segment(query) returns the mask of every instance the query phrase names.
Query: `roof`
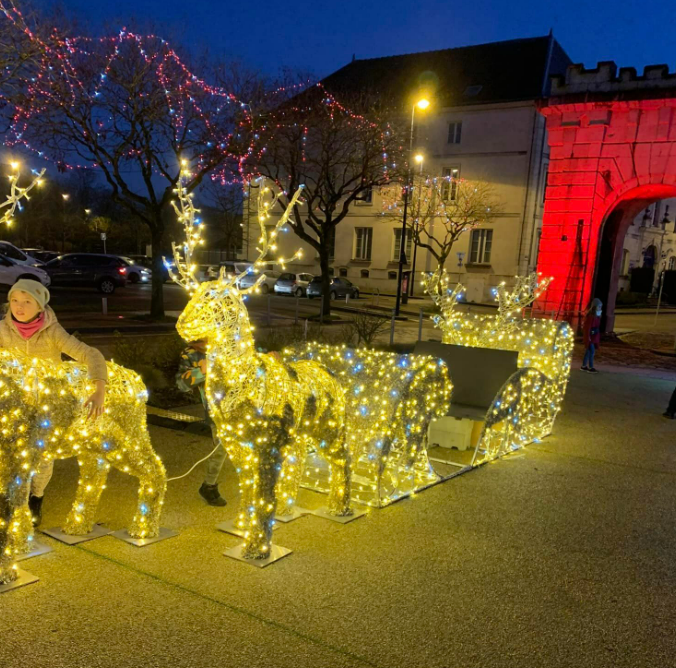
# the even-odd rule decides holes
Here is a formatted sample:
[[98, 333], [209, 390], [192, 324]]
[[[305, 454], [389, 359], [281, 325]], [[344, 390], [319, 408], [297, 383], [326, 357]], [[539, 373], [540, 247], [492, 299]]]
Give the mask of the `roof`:
[[321, 83], [330, 91], [338, 95], [368, 91], [397, 106], [410, 106], [410, 98], [421, 92], [431, 95], [440, 106], [457, 106], [540, 99], [549, 93], [551, 75], [563, 74], [572, 62], [558, 42], [550, 36], [513, 40], [456, 48], [368, 59], [357, 59], [325, 78]]

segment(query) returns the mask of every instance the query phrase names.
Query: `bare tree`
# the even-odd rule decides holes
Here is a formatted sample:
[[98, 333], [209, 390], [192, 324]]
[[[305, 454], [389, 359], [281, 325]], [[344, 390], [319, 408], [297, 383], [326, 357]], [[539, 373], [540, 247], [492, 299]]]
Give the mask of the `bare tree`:
[[[12, 104], [14, 113], [8, 141], [39, 152], [40, 156], [55, 162], [61, 171], [92, 169], [102, 176], [114, 200], [132, 216], [149, 228], [153, 252], [152, 317], [163, 317], [162, 258], [167, 249], [165, 235], [168, 209], [180, 176], [188, 170], [187, 190], [192, 191], [212, 172], [237, 168], [247, 148], [247, 112], [228, 91], [207, 84], [191, 72], [167, 42], [157, 37], [144, 37], [123, 31], [114, 37], [100, 40], [60, 36], [53, 30], [51, 43], [39, 42], [39, 75], [26, 86], [4, 92]], [[14, 17], [11, 27], [33, 39], [29, 27]]]
[[[299, 186], [304, 185], [303, 203], [295, 206], [288, 225], [297, 236], [317, 251], [321, 270], [324, 314], [330, 314], [330, 258], [336, 226], [344, 220], [355, 202], [367, 200], [374, 189], [389, 183], [402, 152], [399, 134], [376, 109], [375, 105], [364, 99], [354, 100], [353, 110], [342, 104], [317, 85], [267, 113], [258, 132], [258, 152], [252, 162], [252, 175], [270, 178], [286, 193], [294, 193]], [[288, 205], [288, 195], [279, 198], [280, 212]]]
[[[457, 178], [420, 175], [414, 177], [409, 203], [409, 212], [407, 218], [410, 223], [410, 233], [416, 245], [429, 251], [436, 261], [439, 268], [443, 267], [455, 244], [463, 233], [489, 221], [500, 213], [500, 204], [493, 185], [484, 181], [473, 181]], [[382, 192], [383, 215], [401, 221], [403, 212], [403, 190], [400, 184], [392, 184]]]

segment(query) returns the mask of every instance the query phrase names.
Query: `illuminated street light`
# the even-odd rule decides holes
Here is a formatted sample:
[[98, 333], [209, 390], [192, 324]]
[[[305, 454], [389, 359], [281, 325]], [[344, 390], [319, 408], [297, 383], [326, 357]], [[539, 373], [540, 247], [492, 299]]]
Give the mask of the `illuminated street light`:
[[423, 110], [427, 109], [430, 105], [430, 101], [424, 98], [421, 98], [416, 104], [416, 105], [419, 109]]

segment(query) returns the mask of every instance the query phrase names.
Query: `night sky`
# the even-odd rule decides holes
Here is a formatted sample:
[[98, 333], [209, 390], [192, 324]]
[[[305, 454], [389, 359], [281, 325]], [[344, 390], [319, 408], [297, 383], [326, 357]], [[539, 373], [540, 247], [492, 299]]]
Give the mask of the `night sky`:
[[325, 76], [350, 61], [353, 55], [364, 58], [438, 49], [548, 34], [550, 27], [573, 61], [593, 67], [598, 60], [614, 60], [620, 66], [636, 66], [640, 71], [645, 64], [665, 63], [675, 70], [676, 11], [672, 0], [614, 1], [584, 0], [472, 0], [468, 2], [445, 0], [342, 0], [331, 2], [327, 0], [294, 3], [263, 0], [236, 2], [228, 0], [83, 0], [33, 0], [37, 8], [61, 7], [78, 19], [84, 31], [106, 35], [124, 25], [144, 27], [195, 52], [240, 59], [250, 66], [271, 73], [283, 66]]

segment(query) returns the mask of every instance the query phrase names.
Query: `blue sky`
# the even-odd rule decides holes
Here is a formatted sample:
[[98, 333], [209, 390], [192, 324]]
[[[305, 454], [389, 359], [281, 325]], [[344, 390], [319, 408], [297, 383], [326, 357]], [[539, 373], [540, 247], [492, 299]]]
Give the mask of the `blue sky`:
[[469, 2], [429, 0], [389, 1], [353, 0], [288, 3], [263, 0], [244, 3], [227, 0], [60, 0], [32, 0], [37, 8], [62, 7], [80, 22], [83, 28], [95, 34], [107, 34], [123, 25], [141, 25], [198, 53], [207, 50], [212, 54], [241, 59], [250, 66], [272, 73], [283, 65], [324, 76], [350, 61], [353, 54], [362, 58], [436, 49], [547, 34], [550, 28], [573, 60], [592, 67], [599, 60], [615, 60], [619, 66], [634, 66], [640, 69], [646, 64], [665, 63], [676, 70], [676, 13], [673, 2], [656, 0], [603, 2], [598, 0], [560, 0], [556, 2], [524, 0], [473, 0]]

